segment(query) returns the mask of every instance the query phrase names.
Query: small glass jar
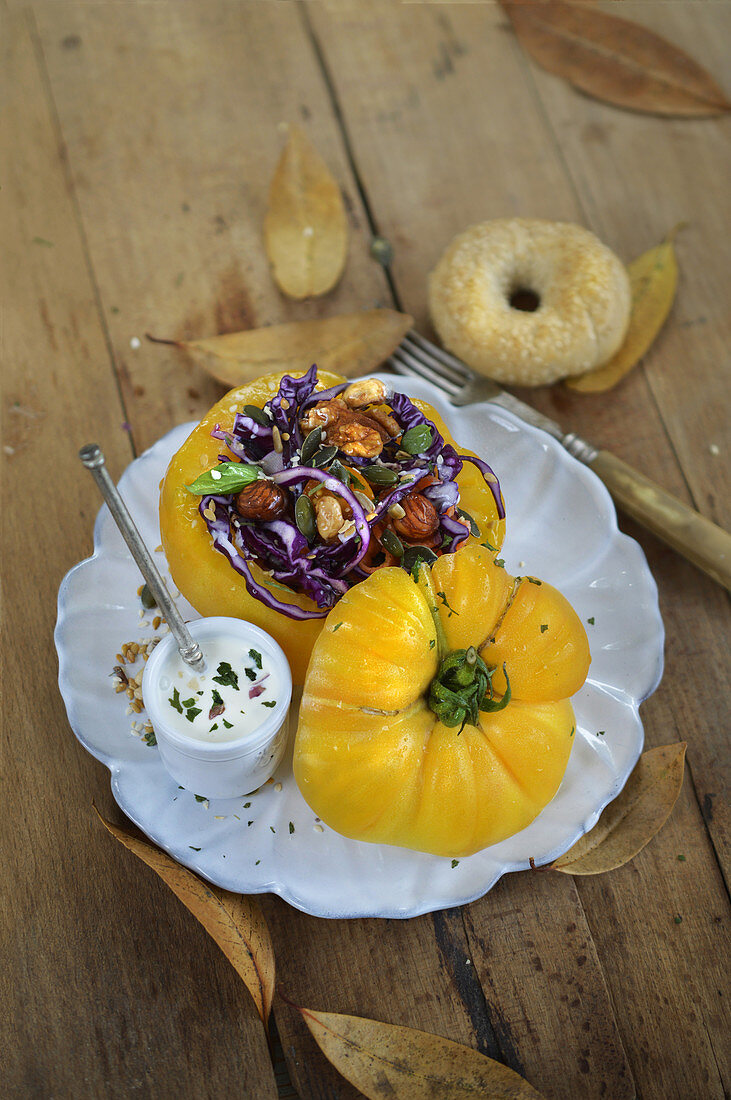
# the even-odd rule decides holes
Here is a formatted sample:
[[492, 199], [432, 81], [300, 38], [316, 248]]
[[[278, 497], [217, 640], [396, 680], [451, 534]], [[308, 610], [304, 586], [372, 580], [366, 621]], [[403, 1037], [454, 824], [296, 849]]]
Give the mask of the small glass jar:
[[[172, 719], [174, 715], [168, 696], [178, 681], [174, 678], [181, 661], [173, 634], [168, 635], [159, 642], [146, 662], [142, 684], [142, 692], [146, 710], [153, 727], [163, 765], [173, 779], [186, 789], [209, 798], [230, 798], [250, 793], [265, 783], [278, 766], [286, 745], [292, 688], [291, 672], [285, 654], [275, 640], [259, 628], [241, 619], [224, 617], [208, 617], [187, 624], [192, 635], [199, 642], [205, 657], [207, 645], [230, 642], [232, 648], [244, 646], [256, 649], [278, 683], [272, 710], [263, 711], [261, 723], [237, 736], [235, 725], [226, 740], [208, 741], [182, 731]], [[241, 686], [243, 700], [250, 683], [244, 679]], [[191, 669], [187, 668], [188, 677], [196, 676]], [[183, 696], [191, 690], [187, 686], [182, 691]]]

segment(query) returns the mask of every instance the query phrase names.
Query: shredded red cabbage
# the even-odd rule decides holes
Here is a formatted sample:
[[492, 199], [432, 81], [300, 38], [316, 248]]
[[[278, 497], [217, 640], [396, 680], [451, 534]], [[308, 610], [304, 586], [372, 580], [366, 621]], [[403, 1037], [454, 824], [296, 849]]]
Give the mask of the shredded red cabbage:
[[[382, 452], [375, 460], [340, 452], [322, 467], [300, 464], [300, 454], [306, 435], [300, 423], [307, 410], [316, 404], [336, 399], [350, 383], [345, 382], [325, 390], [317, 390], [317, 369], [314, 365], [299, 379], [284, 375], [277, 393], [262, 409], [267, 425], [240, 411], [229, 432], [216, 425], [211, 436], [225, 442], [230, 453], [243, 462], [260, 466], [261, 476], [287, 491], [289, 504], [284, 514], [274, 520], [245, 520], [235, 508], [235, 495], [213, 494], [202, 497], [199, 508], [215, 547], [242, 577], [249, 593], [268, 607], [296, 620], [324, 617], [347, 590], [368, 574], [364, 560], [371, 549], [382, 550], [373, 531], [389, 524], [389, 509], [416, 491], [431, 500], [440, 520], [433, 544], [439, 543], [437, 553], [451, 553], [470, 535], [470, 524], [456, 514], [460, 491], [455, 479], [465, 460], [474, 464], [481, 472], [494, 497], [499, 518], [505, 514], [498, 480], [491, 468], [480, 459], [458, 453], [404, 393], [389, 394], [384, 402], [404, 432], [424, 424], [430, 428], [429, 441], [423, 452], [413, 455], [400, 449], [401, 435], [384, 443]], [[316, 501], [316, 483], [342, 500], [344, 512], [352, 517], [333, 540], [322, 540], [315, 527], [300, 529], [295, 518], [295, 505], [304, 492]], [[388, 472], [389, 485], [372, 484], [375, 499], [369, 511], [363, 505], [362, 487], [355, 478], [347, 485], [345, 468], [379, 466]], [[298, 592], [309, 597], [315, 607], [301, 608], [284, 597]], [[255, 563], [266, 575], [266, 581], [257, 581], [250, 564]], [[283, 588], [283, 599], [274, 594], [278, 586]], [[220, 461], [231, 462], [230, 455], [220, 455]]]

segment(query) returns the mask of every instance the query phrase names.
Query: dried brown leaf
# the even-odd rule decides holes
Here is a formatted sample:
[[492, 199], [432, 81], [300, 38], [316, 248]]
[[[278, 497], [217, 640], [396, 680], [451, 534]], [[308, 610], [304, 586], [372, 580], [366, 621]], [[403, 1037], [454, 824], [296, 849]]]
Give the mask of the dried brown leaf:
[[682, 788], [686, 742], [679, 742], [649, 750], [642, 755], [620, 795], [605, 809], [594, 828], [551, 865], [551, 869], [574, 875], [598, 874], [618, 868], [633, 859], [657, 833], [667, 819]]
[[292, 298], [301, 299], [326, 294], [337, 283], [345, 266], [348, 240], [347, 220], [340, 188], [325, 163], [304, 132], [298, 126], [290, 126], [288, 142], [281, 155], [270, 186], [268, 210], [265, 221], [265, 245], [275, 281], [281, 290]]
[[731, 105], [721, 89], [707, 72], [687, 54], [647, 28], [597, 9], [594, 5], [568, 3], [563, 0], [537, 0], [528, 4], [500, 0], [523, 47], [546, 70], [564, 78], [589, 95], [627, 109], [669, 116], [701, 117], [721, 114], [731, 109]]
[[229, 387], [239, 386], [264, 374], [275, 372], [295, 373], [306, 371], [315, 361], [320, 369], [354, 377], [374, 370], [387, 359], [413, 324], [412, 317], [390, 309], [374, 309], [330, 318], [292, 322], [194, 341], [161, 341], [151, 337], [156, 342], [171, 343], [189, 353], [209, 374]]
[[257, 899], [232, 893], [209, 885], [174, 860], [169, 855], [126, 830], [107, 821], [97, 810], [99, 818], [111, 834], [157, 873], [212, 937], [242, 979], [253, 998], [258, 1012], [265, 1026], [270, 1012], [274, 989], [275, 973], [274, 952], [269, 932]]
[[564, 380], [568, 387], [579, 392], [591, 393], [604, 392], [612, 388], [634, 367], [650, 348], [670, 312], [677, 288], [678, 270], [673, 241], [679, 227], [676, 227], [661, 244], [647, 251], [630, 264], [628, 268], [632, 294], [632, 309], [627, 333], [621, 347], [610, 360], [596, 369], [578, 377]]
[[425, 1097], [437, 1097], [441, 1100], [464, 1100], [477, 1097], [497, 1100], [540, 1100], [540, 1094], [514, 1071], [471, 1048], [432, 1034], [402, 1026], [388, 1024], [359, 1017], [314, 1011], [300, 1007], [299, 1011], [321, 1050], [336, 1069], [365, 1095], [373, 1100], [421, 1100]]

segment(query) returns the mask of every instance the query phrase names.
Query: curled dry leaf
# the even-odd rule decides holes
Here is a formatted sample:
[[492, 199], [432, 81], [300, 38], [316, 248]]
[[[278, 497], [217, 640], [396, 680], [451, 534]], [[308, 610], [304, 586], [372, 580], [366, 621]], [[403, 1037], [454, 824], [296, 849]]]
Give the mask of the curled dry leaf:
[[500, 0], [523, 47], [546, 70], [564, 78], [589, 95], [623, 108], [656, 114], [691, 118], [718, 115], [731, 109], [731, 105], [721, 89], [706, 71], [687, 54], [647, 28], [597, 9], [594, 5], [568, 3], [558, 0], [524, 3]]
[[266, 1026], [273, 997], [275, 974], [274, 952], [268, 928], [256, 899], [232, 893], [210, 886], [159, 849], [137, 837], [132, 833], [109, 822], [97, 811], [99, 818], [111, 834], [157, 873], [209, 933], [242, 979], [253, 998], [260, 1017]]
[[540, 1094], [514, 1071], [471, 1048], [432, 1034], [402, 1026], [393, 1025], [353, 1016], [313, 1011], [300, 1006], [299, 1011], [318, 1045], [328, 1059], [342, 1075], [371, 1100], [421, 1100], [425, 1097], [438, 1097], [442, 1100], [460, 1100], [489, 1097], [494, 1100], [540, 1100]]
[[193, 341], [167, 341], [149, 337], [153, 342], [170, 343], [186, 351], [213, 377], [230, 387], [238, 386], [270, 372], [305, 372], [315, 361], [320, 369], [351, 376], [366, 374], [375, 369], [389, 357], [413, 323], [413, 319], [408, 315], [384, 308], [314, 320], [298, 321]]
[[674, 239], [680, 226], [677, 226], [662, 243], [641, 255], [628, 268], [632, 294], [632, 306], [628, 330], [623, 344], [610, 360], [596, 369], [578, 377], [565, 380], [565, 385], [578, 392], [589, 393], [605, 392], [617, 384], [640, 360], [650, 348], [670, 312], [677, 288], [678, 270], [674, 246]]
[[680, 742], [649, 750], [642, 755], [620, 795], [605, 809], [594, 828], [551, 865], [551, 869], [574, 875], [598, 874], [620, 867], [635, 857], [657, 833], [667, 819], [676, 801], [682, 786], [686, 743]]
[[342, 196], [337, 183], [320, 155], [300, 128], [291, 125], [288, 140], [279, 161], [270, 187], [268, 211], [265, 222], [265, 246], [276, 283], [283, 292], [293, 298], [300, 299], [326, 294], [337, 283], [345, 266], [348, 239], [347, 220]]

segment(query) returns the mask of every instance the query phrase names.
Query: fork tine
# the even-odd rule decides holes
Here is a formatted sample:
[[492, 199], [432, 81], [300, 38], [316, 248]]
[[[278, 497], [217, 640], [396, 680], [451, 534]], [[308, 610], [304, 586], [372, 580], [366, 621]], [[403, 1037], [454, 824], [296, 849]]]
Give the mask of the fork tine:
[[428, 340], [413, 329], [407, 334], [404, 342], [408, 341], [418, 347], [422, 354], [436, 360], [464, 382], [473, 380], [474, 376], [473, 372], [460, 360]]
[[462, 374], [445, 365], [427, 350], [423, 348], [407, 335], [402, 341], [400, 348], [431, 369], [434, 373], [460, 387], [464, 386], [465, 378]]
[[421, 358], [417, 357], [405, 348], [402, 343], [391, 355], [389, 362], [395, 366], [397, 370], [423, 378], [450, 394], [456, 394], [460, 392], [462, 385], [445, 376], [441, 369], [436, 369]]

